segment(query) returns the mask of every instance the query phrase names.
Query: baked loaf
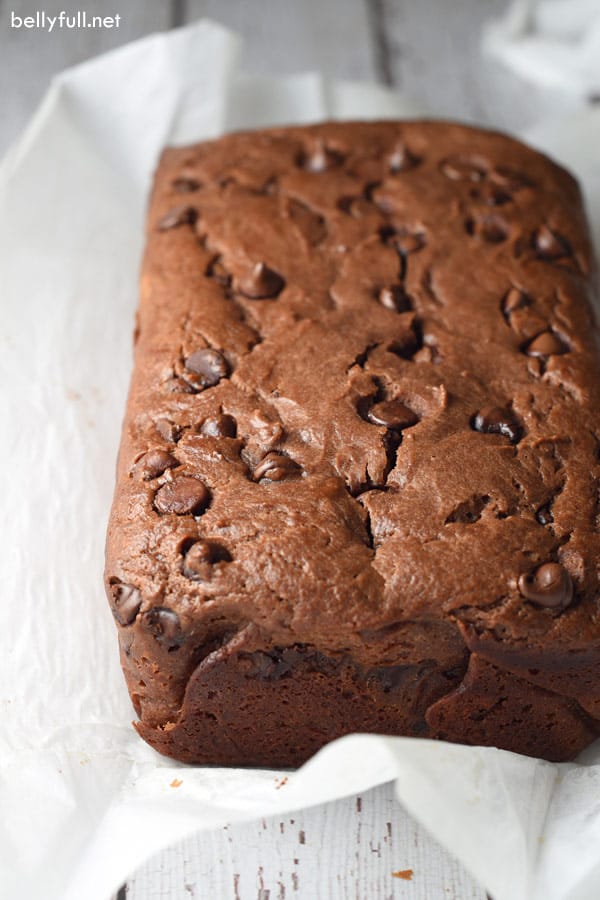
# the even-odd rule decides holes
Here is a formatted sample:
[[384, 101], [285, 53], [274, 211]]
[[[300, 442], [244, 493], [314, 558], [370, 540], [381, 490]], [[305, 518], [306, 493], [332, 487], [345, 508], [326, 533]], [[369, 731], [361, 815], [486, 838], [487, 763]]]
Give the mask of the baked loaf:
[[417, 736], [494, 746], [553, 760], [572, 759], [600, 731], [600, 534], [599, 530], [600, 366], [591, 303], [594, 287], [590, 243], [578, 187], [570, 175], [542, 155], [503, 135], [452, 124], [379, 122], [322, 125], [236, 134], [183, 149], [168, 149], [161, 158], [150, 208], [132, 382], [120, 450], [117, 486], [108, 535], [106, 586], [119, 634], [123, 665], [142, 737], [163, 754], [192, 763], [295, 767], [336, 736], [355, 731]]

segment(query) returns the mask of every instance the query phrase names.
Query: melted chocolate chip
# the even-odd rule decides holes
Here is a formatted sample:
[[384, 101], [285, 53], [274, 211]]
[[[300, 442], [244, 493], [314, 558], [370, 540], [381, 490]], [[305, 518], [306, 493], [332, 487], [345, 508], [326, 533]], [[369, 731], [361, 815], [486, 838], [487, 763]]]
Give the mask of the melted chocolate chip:
[[507, 317], [511, 327], [518, 337], [525, 342], [530, 341], [538, 335], [545, 329], [547, 322], [544, 317], [526, 308], [515, 310]]
[[178, 461], [172, 454], [165, 450], [161, 449], [153, 449], [144, 454], [137, 462], [134, 467], [135, 472], [141, 476], [146, 481], [154, 479], [160, 476], [166, 469], [175, 467], [179, 465]]
[[553, 331], [546, 331], [536, 337], [526, 346], [525, 351], [528, 356], [539, 357], [546, 357], [552, 355], [560, 355], [568, 352], [569, 348]]
[[485, 407], [474, 416], [472, 422], [472, 426], [474, 430], [483, 433], [501, 434], [509, 438], [510, 442], [514, 444], [518, 442], [522, 436], [522, 429], [515, 416], [510, 410], [497, 407]]
[[509, 317], [515, 310], [523, 308], [529, 305], [530, 301], [526, 294], [518, 288], [512, 287], [505, 296], [503, 301], [502, 308], [505, 316]]
[[556, 609], [565, 609], [573, 600], [573, 584], [569, 573], [559, 564], [551, 562], [539, 566], [533, 573], [523, 574], [518, 578], [518, 588], [523, 597], [539, 606]]
[[497, 244], [506, 240], [509, 232], [508, 227], [504, 221], [496, 216], [487, 216], [480, 218], [468, 218], [465, 222], [465, 230], [469, 235], [487, 243]]
[[180, 623], [179, 618], [175, 612], [165, 607], [155, 607], [143, 613], [140, 620], [143, 628], [151, 634], [161, 646], [165, 647], [169, 650], [174, 650], [179, 648], [183, 641], [183, 636]]
[[180, 176], [173, 181], [172, 186], [174, 190], [179, 193], [192, 193], [198, 191], [202, 186], [200, 182], [192, 177]]
[[492, 182], [509, 191], [514, 192], [532, 186], [532, 182], [527, 176], [506, 167], [498, 166], [489, 173], [489, 177]]
[[571, 254], [571, 248], [567, 240], [562, 236], [553, 231], [547, 226], [543, 224], [534, 235], [533, 239], [534, 247], [539, 257], [545, 260], [554, 261]]
[[391, 400], [387, 401], [382, 401], [373, 405], [368, 411], [367, 416], [368, 420], [373, 424], [384, 427], [390, 430], [401, 431], [417, 424], [419, 419], [415, 413], [399, 400]]
[[300, 163], [305, 170], [314, 173], [321, 173], [340, 165], [344, 160], [344, 155], [337, 150], [329, 146], [323, 140], [317, 140], [310, 149], [301, 156]]
[[372, 203], [363, 197], [350, 196], [340, 198], [337, 204], [339, 209], [354, 218], [359, 219], [373, 214], [374, 210]]
[[448, 157], [440, 163], [440, 169], [444, 175], [452, 180], [461, 180], [480, 181], [485, 178], [486, 172], [484, 168], [478, 163], [467, 157], [457, 155]]
[[506, 191], [489, 184], [485, 184], [470, 191], [471, 198], [477, 202], [490, 206], [501, 206], [512, 201], [512, 195]]
[[164, 440], [175, 443], [181, 435], [181, 428], [170, 420], [166, 418], [161, 418], [155, 421], [155, 426], [157, 431]]
[[217, 438], [222, 437], [235, 438], [237, 434], [237, 423], [233, 416], [226, 414], [222, 414], [205, 419], [202, 424], [200, 430], [202, 434]]
[[142, 603], [142, 597], [140, 591], [133, 585], [119, 582], [111, 585], [110, 589], [112, 597], [112, 603], [111, 607], [113, 615], [118, 624], [122, 626], [128, 626], [134, 621], [138, 614]]
[[222, 353], [211, 348], [206, 348], [193, 352], [185, 361], [185, 369], [195, 377], [191, 379], [184, 375], [195, 387], [201, 389], [215, 386], [223, 378], [229, 374], [229, 366]]
[[184, 576], [193, 581], [209, 581], [212, 574], [212, 557], [207, 550], [211, 547], [205, 542], [199, 542], [190, 549], [186, 555], [183, 568], [183, 572]]
[[288, 206], [288, 212], [290, 217], [310, 245], [315, 246], [322, 242], [327, 235], [327, 226], [324, 217], [314, 211], [307, 205], [295, 199], [290, 199]]
[[252, 476], [254, 481], [259, 481], [263, 479], [271, 481], [279, 481], [300, 474], [302, 468], [292, 459], [284, 455], [274, 452], [269, 452], [255, 468]]
[[384, 308], [397, 312], [405, 312], [412, 309], [412, 303], [411, 299], [402, 285], [393, 285], [381, 289], [378, 294], [378, 300]]
[[415, 155], [402, 143], [398, 143], [388, 158], [388, 167], [390, 172], [394, 174], [413, 168], [420, 162], [419, 158]]
[[420, 251], [426, 244], [426, 240], [425, 235], [421, 232], [406, 232], [396, 234], [394, 241], [397, 250], [400, 254], [405, 256]]
[[500, 243], [506, 240], [508, 236], [508, 228], [506, 224], [499, 219], [484, 219], [480, 224], [478, 234], [481, 239], [489, 243]]
[[536, 513], [536, 518], [539, 523], [544, 526], [548, 526], [554, 522], [554, 518], [551, 510], [548, 504], [539, 508]]
[[160, 231], [169, 230], [187, 224], [193, 225], [196, 221], [198, 217], [198, 211], [193, 207], [189, 205], [181, 205], [172, 209], [160, 219], [157, 226]]
[[237, 287], [242, 294], [250, 299], [269, 299], [277, 297], [281, 292], [285, 285], [285, 281], [277, 272], [270, 268], [264, 262], [259, 262], [253, 268], [249, 275], [239, 280]]
[[214, 563], [221, 561], [230, 561], [231, 557], [227, 550], [216, 543], [204, 540], [195, 541], [185, 552], [183, 567], [183, 574], [189, 579], [195, 581], [206, 581], [210, 580]]
[[171, 393], [184, 393], [191, 394], [195, 393], [197, 389], [201, 389], [201, 384], [194, 385], [191, 374], [187, 379], [176, 377], [169, 379], [165, 384], [165, 389]]
[[182, 476], [161, 486], [154, 496], [154, 508], [161, 514], [169, 514], [184, 515], [188, 514], [199, 515], [205, 510], [209, 503], [210, 499], [209, 491], [201, 481], [195, 478], [187, 476]]

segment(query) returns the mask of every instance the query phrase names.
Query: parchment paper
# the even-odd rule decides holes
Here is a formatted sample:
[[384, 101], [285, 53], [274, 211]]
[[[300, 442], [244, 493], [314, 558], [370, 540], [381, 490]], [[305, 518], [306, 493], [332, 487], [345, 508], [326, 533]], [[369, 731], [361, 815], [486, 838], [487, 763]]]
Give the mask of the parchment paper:
[[[131, 365], [131, 337], [146, 197], [153, 167], [163, 144], [212, 136], [233, 127], [327, 118], [401, 116], [417, 112], [402, 98], [376, 87], [330, 83], [313, 74], [284, 80], [242, 79], [235, 71], [237, 40], [218, 26], [205, 22], [144, 40], [62, 74], [54, 83], [28, 130], [0, 167], [1, 436], [2, 601], [0, 605], [0, 893], [23, 900], [103, 900], [149, 855], [195, 830], [311, 806], [395, 779], [399, 798], [498, 900], [593, 900], [600, 892], [600, 747], [592, 748], [580, 765], [553, 765], [504, 752], [409, 739], [351, 736], [329, 745], [278, 790], [278, 772], [182, 767], [158, 756], [137, 737], [130, 725], [133, 715], [118, 662], [115, 628], [102, 589], [104, 532], [113, 488], [115, 458]], [[598, 144], [599, 122], [584, 125]], [[588, 158], [574, 161], [589, 174]], [[553, 137], [537, 132], [538, 144]]]

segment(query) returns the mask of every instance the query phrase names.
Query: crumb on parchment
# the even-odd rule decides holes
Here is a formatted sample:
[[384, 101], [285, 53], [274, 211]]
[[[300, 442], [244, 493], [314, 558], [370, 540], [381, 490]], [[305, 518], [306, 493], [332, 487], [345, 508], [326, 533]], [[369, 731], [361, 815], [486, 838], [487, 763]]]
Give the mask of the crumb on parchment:
[[412, 869], [406, 869], [404, 870], [399, 870], [392, 872], [392, 876], [398, 878], [409, 881], [412, 880], [414, 873]]

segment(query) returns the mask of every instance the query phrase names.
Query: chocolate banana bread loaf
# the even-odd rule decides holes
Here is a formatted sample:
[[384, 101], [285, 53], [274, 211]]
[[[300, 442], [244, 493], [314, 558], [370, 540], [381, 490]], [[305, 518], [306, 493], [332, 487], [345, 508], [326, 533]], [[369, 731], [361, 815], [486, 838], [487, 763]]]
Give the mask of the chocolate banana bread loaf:
[[245, 133], [163, 153], [150, 206], [132, 382], [121, 444], [116, 492], [108, 534], [106, 583], [140, 735], [163, 754], [194, 763], [296, 767], [329, 740], [349, 732], [375, 732], [490, 745], [553, 760], [571, 759], [600, 732], [600, 360], [591, 303], [595, 286], [591, 247], [578, 188], [571, 176], [542, 155], [503, 135], [453, 124], [383, 122], [331, 124]]

